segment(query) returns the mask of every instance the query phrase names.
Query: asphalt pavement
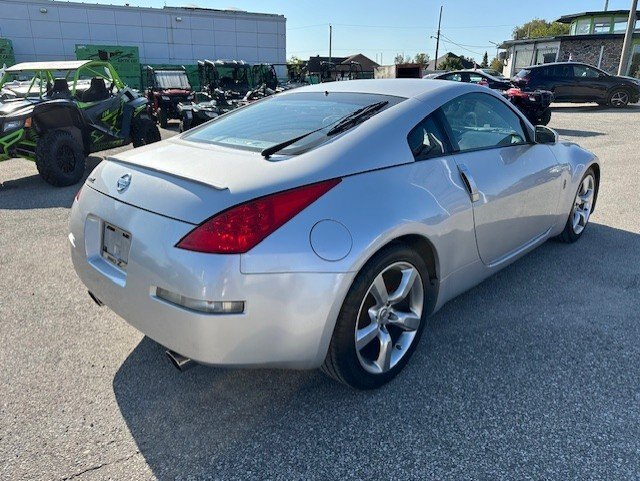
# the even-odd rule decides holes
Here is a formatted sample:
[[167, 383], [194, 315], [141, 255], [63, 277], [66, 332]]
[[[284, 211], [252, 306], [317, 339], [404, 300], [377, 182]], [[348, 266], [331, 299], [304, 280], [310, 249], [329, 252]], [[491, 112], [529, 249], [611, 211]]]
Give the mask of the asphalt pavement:
[[[39, 178], [33, 163], [15, 158], [0, 165], [0, 480], [340, 480], [344, 479], [487, 480], [638, 480], [640, 469], [640, 105], [620, 111], [596, 106], [556, 106], [550, 126], [562, 136], [594, 151], [603, 160], [603, 177], [596, 211], [582, 239], [572, 246], [549, 242], [444, 307], [431, 318], [413, 360], [395, 381], [376, 392], [355, 392], [326, 378], [319, 371], [233, 370], [198, 367], [181, 374], [168, 365], [161, 348], [108, 310], [93, 304], [72, 268], [67, 245], [68, 215], [77, 187], [52, 188]], [[102, 156], [93, 156], [89, 165], [97, 165]]]

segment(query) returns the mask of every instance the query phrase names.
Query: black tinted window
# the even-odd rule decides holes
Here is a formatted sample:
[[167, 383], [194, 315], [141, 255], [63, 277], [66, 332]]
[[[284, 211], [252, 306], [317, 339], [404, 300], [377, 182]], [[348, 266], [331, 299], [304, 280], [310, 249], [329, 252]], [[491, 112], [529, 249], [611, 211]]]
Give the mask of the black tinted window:
[[452, 140], [460, 151], [464, 151], [497, 147], [503, 147], [528, 143], [520, 118], [502, 101], [488, 94], [473, 93], [461, 96], [449, 102], [442, 107], [442, 111], [452, 133]]
[[581, 65], [574, 65], [574, 76], [581, 78], [598, 78], [600, 73], [596, 70], [587, 66]]
[[409, 134], [407, 139], [412, 152], [416, 160], [421, 160], [442, 155], [446, 152], [445, 141], [445, 137], [441, 129], [435, 120], [433, 114], [424, 120], [413, 129]]

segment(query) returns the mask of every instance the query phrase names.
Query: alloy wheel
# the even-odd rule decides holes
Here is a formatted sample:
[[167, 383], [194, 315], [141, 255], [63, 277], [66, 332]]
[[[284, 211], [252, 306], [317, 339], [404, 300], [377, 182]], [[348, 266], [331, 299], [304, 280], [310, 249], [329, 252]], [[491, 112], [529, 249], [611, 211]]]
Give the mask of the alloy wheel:
[[382, 374], [393, 368], [408, 352], [414, 341], [422, 320], [424, 297], [423, 282], [417, 268], [408, 262], [397, 262], [390, 265], [377, 275], [368, 290], [361, 304], [355, 330], [355, 346], [358, 359], [362, 367], [368, 372], [375, 374]]
[[581, 234], [588, 222], [592, 210], [595, 188], [595, 181], [593, 176], [589, 173], [582, 181], [579, 188], [574, 202], [572, 222], [573, 230], [575, 234]]
[[617, 92], [616, 92], [611, 96], [610, 103], [615, 106], [624, 106], [628, 104], [629, 102], [629, 97], [627, 93], [623, 91], [619, 91]]

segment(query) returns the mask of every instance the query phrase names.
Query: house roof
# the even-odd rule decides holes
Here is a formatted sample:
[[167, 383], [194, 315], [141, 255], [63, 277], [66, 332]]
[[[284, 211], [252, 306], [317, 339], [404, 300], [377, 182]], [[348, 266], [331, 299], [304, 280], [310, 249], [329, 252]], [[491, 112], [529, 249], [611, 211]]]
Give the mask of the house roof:
[[[602, 17], [620, 16], [624, 16], [628, 17], [629, 13], [629, 10], [608, 10], [606, 11], [590, 11], [572, 14], [565, 15], [556, 20], [556, 22], [563, 23], [570, 23], [574, 20], [581, 17], [604, 16]], [[636, 18], [640, 20], [640, 10], [636, 14]]]
[[321, 66], [322, 62], [333, 62], [336, 66], [343, 65], [348, 65], [352, 62], [357, 62], [361, 64], [364, 70], [373, 70], [374, 67], [379, 66], [377, 63], [360, 53], [345, 57], [330, 57], [320, 56], [310, 57], [307, 66], [309, 72], [317, 72], [321, 71]]

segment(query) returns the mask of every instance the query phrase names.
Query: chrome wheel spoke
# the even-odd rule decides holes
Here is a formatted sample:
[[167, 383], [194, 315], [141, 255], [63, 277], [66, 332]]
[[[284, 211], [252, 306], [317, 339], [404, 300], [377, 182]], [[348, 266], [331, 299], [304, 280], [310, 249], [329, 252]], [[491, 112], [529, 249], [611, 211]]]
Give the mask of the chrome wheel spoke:
[[382, 273], [375, 278], [372, 286], [371, 287], [370, 292], [376, 300], [376, 304], [379, 306], [383, 305], [387, 303], [389, 298], [387, 289], [384, 280]]
[[371, 342], [378, 337], [379, 333], [379, 327], [376, 322], [372, 322], [372, 323], [365, 327], [357, 330], [356, 337], [356, 348], [360, 351], [365, 347]]
[[380, 342], [380, 351], [378, 357], [375, 362], [381, 372], [385, 372], [389, 370], [391, 366], [391, 362], [393, 346], [393, 342], [391, 337], [389, 333], [385, 330], [380, 329], [379, 333], [378, 338]]
[[391, 305], [395, 304], [402, 301], [406, 298], [413, 287], [417, 276], [417, 271], [414, 267], [410, 267], [402, 270], [402, 277], [399, 285], [397, 289], [390, 295], [388, 300]]
[[421, 317], [412, 312], [401, 312], [392, 310], [392, 317], [389, 318], [388, 324], [396, 326], [405, 331], [416, 331], [420, 325]]

